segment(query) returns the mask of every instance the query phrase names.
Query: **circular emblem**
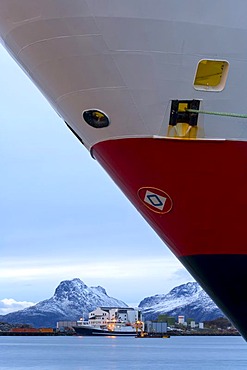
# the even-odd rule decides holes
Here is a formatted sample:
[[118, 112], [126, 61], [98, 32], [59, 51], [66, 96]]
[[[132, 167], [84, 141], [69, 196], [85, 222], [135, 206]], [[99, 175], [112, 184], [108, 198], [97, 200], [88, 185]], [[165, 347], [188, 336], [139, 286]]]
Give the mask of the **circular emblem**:
[[168, 213], [172, 208], [173, 205], [172, 200], [169, 195], [162, 190], [152, 187], [143, 187], [138, 190], [138, 195], [141, 200], [147, 208], [148, 208], [154, 212], [162, 214]]

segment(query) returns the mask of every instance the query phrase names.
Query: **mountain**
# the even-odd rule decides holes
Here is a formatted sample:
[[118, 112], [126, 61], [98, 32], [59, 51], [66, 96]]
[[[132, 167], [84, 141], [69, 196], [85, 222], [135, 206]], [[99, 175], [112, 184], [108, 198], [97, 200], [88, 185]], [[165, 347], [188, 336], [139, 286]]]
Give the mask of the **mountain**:
[[[57, 321], [76, 321], [82, 316], [86, 317], [89, 312], [100, 306], [106, 306], [127, 307], [127, 304], [117, 299], [108, 296], [104, 288], [100, 286], [96, 287], [89, 287], [79, 279], [62, 281], [56, 289], [54, 295], [49, 299], [42, 301], [35, 305], [20, 311], [15, 312], [0, 316], [0, 321], [12, 324], [18, 323], [29, 324], [35, 327], [55, 327]], [[142, 311], [145, 320], [155, 320], [161, 314], [165, 314], [176, 317], [183, 314], [187, 318], [193, 318], [196, 322], [213, 320], [224, 315], [209, 297], [203, 290], [197, 282], [190, 282], [173, 288], [168, 294], [161, 294], [145, 298], [140, 302], [139, 307]]]
[[200, 286], [197, 282], [189, 282], [189, 283], [181, 285], [172, 289], [168, 294], [161, 294], [145, 298], [140, 302], [139, 306], [142, 310], [145, 320], [155, 320], [161, 314], [166, 314], [177, 318], [180, 314], [188, 318], [193, 318], [197, 322], [212, 320], [219, 317], [224, 317], [224, 315], [211, 299]]
[[54, 295], [49, 299], [42, 301], [35, 305], [19, 311], [0, 316], [0, 321], [11, 323], [22, 323], [29, 324], [35, 327], [55, 327], [57, 321], [75, 321], [84, 315], [84, 317], [87, 316], [88, 312], [92, 311], [100, 306], [106, 306], [127, 307], [127, 304], [117, 299], [108, 296], [104, 288], [100, 286], [96, 287], [89, 287], [77, 278], [77, 279], [62, 281], [56, 289]]

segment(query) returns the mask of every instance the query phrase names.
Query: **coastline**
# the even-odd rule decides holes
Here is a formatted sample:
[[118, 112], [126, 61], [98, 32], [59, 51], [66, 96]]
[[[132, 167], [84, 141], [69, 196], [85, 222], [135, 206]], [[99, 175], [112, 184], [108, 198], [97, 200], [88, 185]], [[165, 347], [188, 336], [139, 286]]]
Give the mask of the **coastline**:
[[[175, 336], [187, 336], [191, 337], [198, 336], [242, 336], [237, 332], [226, 332], [218, 331], [212, 332], [206, 331], [204, 332], [169, 332], [164, 334], [164, 336], [169, 335], [170, 337]], [[47, 333], [35, 332], [0, 332], [0, 336], [80, 336], [75, 333], [71, 333], [51, 332]], [[149, 336], [149, 338], [155, 338], [155, 336]], [[141, 338], [141, 336], [139, 336], [135, 338]]]

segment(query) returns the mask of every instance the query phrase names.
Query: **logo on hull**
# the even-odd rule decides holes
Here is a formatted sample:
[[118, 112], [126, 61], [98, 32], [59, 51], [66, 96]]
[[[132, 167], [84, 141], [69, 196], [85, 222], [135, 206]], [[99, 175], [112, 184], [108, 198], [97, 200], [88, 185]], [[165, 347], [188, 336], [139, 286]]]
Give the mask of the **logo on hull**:
[[141, 200], [144, 204], [147, 207], [154, 212], [164, 214], [169, 212], [172, 208], [172, 201], [169, 195], [163, 191], [159, 189], [150, 187], [143, 187], [138, 190], [138, 195]]

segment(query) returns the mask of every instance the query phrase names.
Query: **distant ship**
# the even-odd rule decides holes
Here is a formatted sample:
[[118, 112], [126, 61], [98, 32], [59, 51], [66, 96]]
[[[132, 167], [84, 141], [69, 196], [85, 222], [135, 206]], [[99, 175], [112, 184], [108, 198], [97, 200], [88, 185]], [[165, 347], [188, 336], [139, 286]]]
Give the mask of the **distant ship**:
[[78, 335], [87, 336], [136, 336], [143, 328], [141, 313], [139, 309], [128, 308], [110, 307], [100, 307], [95, 310], [89, 313], [89, 317], [88, 321], [80, 320], [77, 323], [73, 328]]
[[103, 167], [160, 237], [224, 312], [243, 336], [247, 340], [247, 322], [246, 317], [247, 297], [245, 293], [247, 277], [247, 235], [246, 231], [247, 209], [247, 27], [246, 17], [247, 5], [243, 0], [206, 1], [202, 0], [80, 0], [0, 0], [0, 35], [3, 44], [20, 66], [39, 88], [73, 133]]
[[112, 328], [109, 326], [102, 327], [92, 326], [86, 324], [79, 326], [77, 326], [73, 327], [77, 335], [84, 336], [122, 336], [126, 337], [127, 336], [131, 336], [135, 337], [137, 334], [135, 327], [123, 325], [122, 323], [111, 323], [108, 325], [114, 325]]

